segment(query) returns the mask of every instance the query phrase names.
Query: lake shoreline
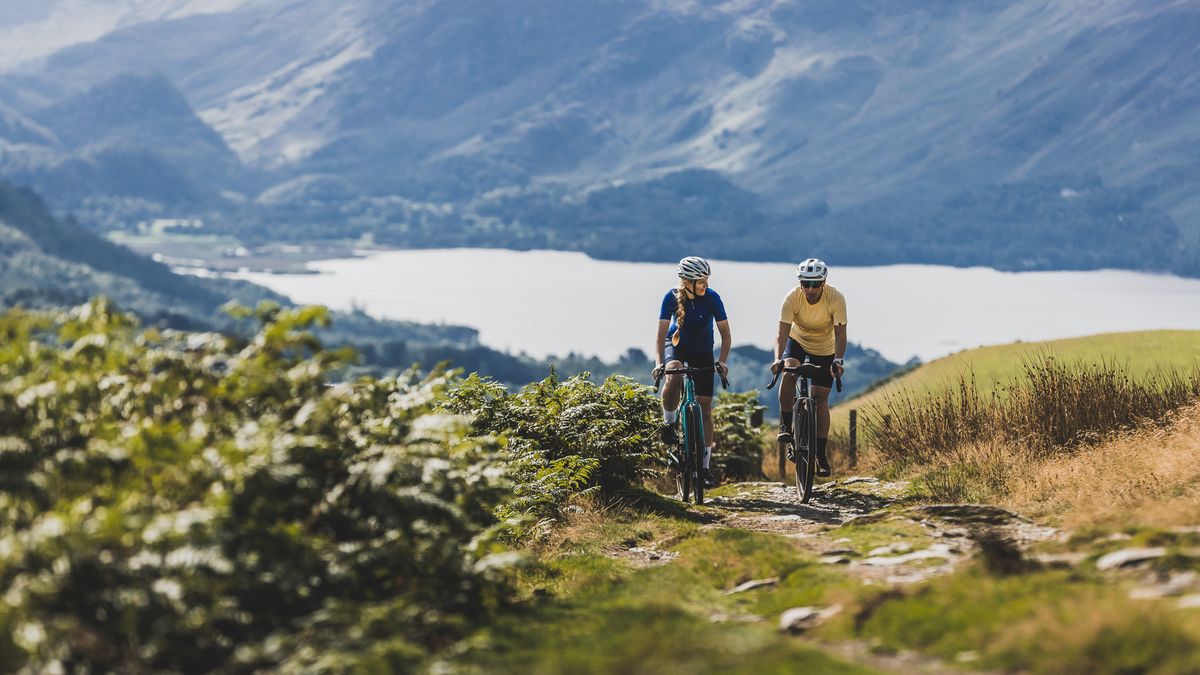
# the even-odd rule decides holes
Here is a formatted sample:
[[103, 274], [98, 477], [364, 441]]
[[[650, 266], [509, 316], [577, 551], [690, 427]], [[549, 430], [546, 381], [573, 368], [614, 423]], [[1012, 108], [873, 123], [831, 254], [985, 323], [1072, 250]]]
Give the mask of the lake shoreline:
[[[599, 261], [580, 253], [479, 248], [358, 250], [362, 257], [318, 260], [305, 266], [317, 275], [241, 273], [230, 276], [259, 283], [304, 304], [324, 304], [335, 309], [361, 308], [379, 318], [466, 325], [480, 329], [480, 342], [496, 349], [539, 356], [571, 352], [594, 354], [610, 362], [632, 346], [650, 354], [661, 296], [675, 284], [674, 264]], [[903, 364], [915, 356], [924, 362], [968, 348], [1020, 341], [1032, 342], [1106, 332], [1157, 329], [1200, 329], [1200, 282], [1172, 275], [1107, 270], [1079, 272], [1004, 272], [981, 267], [964, 268], [924, 265], [895, 265], [876, 267], [842, 267], [832, 264], [830, 282], [848, 296], [851, 340], [876, 350], [890, 360]], [[780, 300], [795, 284], [793, 264], [714, 260], [713, 287], [727, 301], [735, 343], [771, 348]]]

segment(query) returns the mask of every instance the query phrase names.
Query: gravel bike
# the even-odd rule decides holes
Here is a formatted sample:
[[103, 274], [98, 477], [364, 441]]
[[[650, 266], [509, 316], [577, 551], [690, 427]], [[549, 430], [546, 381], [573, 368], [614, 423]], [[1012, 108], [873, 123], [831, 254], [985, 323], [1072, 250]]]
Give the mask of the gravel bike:
[[[697, 505], [703, 504], [704, 482], [701, 470], [705, 449], [703, 415], [702, 409], [695, 396], [693, 376], [710, 373], [716, 369], [712, 366], [661, 369], [655, 377], [654, 391], [657, 395], [663, 376], [681, 374], [685, 376], [683, 391], [677, 418], [681, 422], [682, 434], [677, 435], [678, 442], [670, 456], [678, 493], [683, 502], [687, 502], [692, 495]], [[719, 373], [723, 388], [727, 389], [729, 385], [726, 375]]]
[[[807, 503], [812, 496], [814, 479], [816, 470], [817, 432], [816, 401], [811, 394], [811, 377], [823, 374], [824, 370], [821, 366], [806, 361], [797, 366], [783, 366], [774, 375], [767, 389], [772, 389], [784, 373], [797, 375], [798, 388], [790, 413], [792, 417], [792, 439], [786, 448], [788, 459], [794, 463], [795, 483], [801, 503]], [[842, 378], [836, 377], [837, 392], [842, 392]]]

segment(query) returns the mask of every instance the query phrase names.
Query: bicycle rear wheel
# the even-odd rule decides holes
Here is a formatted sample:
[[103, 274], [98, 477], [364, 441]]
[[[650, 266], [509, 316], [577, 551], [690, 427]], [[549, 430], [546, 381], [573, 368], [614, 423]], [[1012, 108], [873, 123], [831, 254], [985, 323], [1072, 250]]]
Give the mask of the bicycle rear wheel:
[[812, 495], [816, 465], [816, 430], [815, 407], [812, 399], [798, 399], [793, 409], [793, 438], [795, 461], [795, 479], [797, 491], [801, 503], [808, 503]]
[[689, 432], [687, 439], [688, 447], [687, 452], [690, 458], [689, 465], [693, 490], [696, 504], [699, 505], [703, 504], [704, 494], [704, 481], [701, 473], [704, 454], [704, 434], [702, 413], [699, 404], [694, 404], [688, 407], [687, 413]]

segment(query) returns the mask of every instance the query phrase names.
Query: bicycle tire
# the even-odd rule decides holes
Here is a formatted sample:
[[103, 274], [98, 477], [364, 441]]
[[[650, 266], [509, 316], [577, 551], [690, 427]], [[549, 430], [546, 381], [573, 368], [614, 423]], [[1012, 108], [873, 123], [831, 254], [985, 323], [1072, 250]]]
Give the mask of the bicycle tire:
[[687, 503], [690, 498], [690, 472], [687, 461], [685, 460], [679, 464], [675, 473], [675, 478], [677, 490], [677, 495], [683, 502]]
[[691, 433], [686, 415], [680, 415], [681, 431], [677, 447], [679, 461], [676, 470], [675, 477], [678, 497], [685, 503], [689, 502], [691, 495], [691, 480], [690, 459], [688, 449], [688, 439]]
[[694, 500], [697, 505], [702, 505], [704, 497], [704, 482], [702, 474], [702, 466], [704, 454], [704, 434], [702, 413], [699, 404], [693, 404], [687, 411], [690, 433], [687, 440], [689, 445], [688, 452], [691, 459], [690, 464], [692, 484]]
[[689, 468], [688, 453], [683, 448], [683, 443], [679, 443], [679, 463], [676, 467], [676, 496], [685, 503], [689, 501], [691, 497], [691, 468]]
[[797, 399], [793, 412], [793, 448], [795, 459], [795, 481], [798, 495], [802, 504], [808, 503], [812, 495], [816, 467], [815, 408], [812, 399]]

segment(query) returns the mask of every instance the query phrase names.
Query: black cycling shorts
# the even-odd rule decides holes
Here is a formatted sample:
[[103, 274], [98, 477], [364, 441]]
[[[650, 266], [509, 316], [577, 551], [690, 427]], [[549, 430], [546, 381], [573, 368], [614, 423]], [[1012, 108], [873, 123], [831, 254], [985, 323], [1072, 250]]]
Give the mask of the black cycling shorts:
[[784, 359], [791, 358], [797, 359], [802, 363], [806, 360], [821, 367], [821, 375], [812, 377], [812, 384], [819, 387], [832, 388], [834, 379], [831, 371], [831, 367], [835, 357], [834, 354], [820, 356], [808, 354], [797, 341], [789, 337], [783, 356]]
[[[687, 366], [699, 368], [715, 366], [715, 360], [713, 352], [693, 352], [682, 350], [667, 341], [664, 352], [664, 366], [674, 360], [684, 362]], [[713, 396], [715, 389], [715, 371], [705, 374], [698, 374], [693, 376], [694, 386], [694, 392], [696, 396]]]

